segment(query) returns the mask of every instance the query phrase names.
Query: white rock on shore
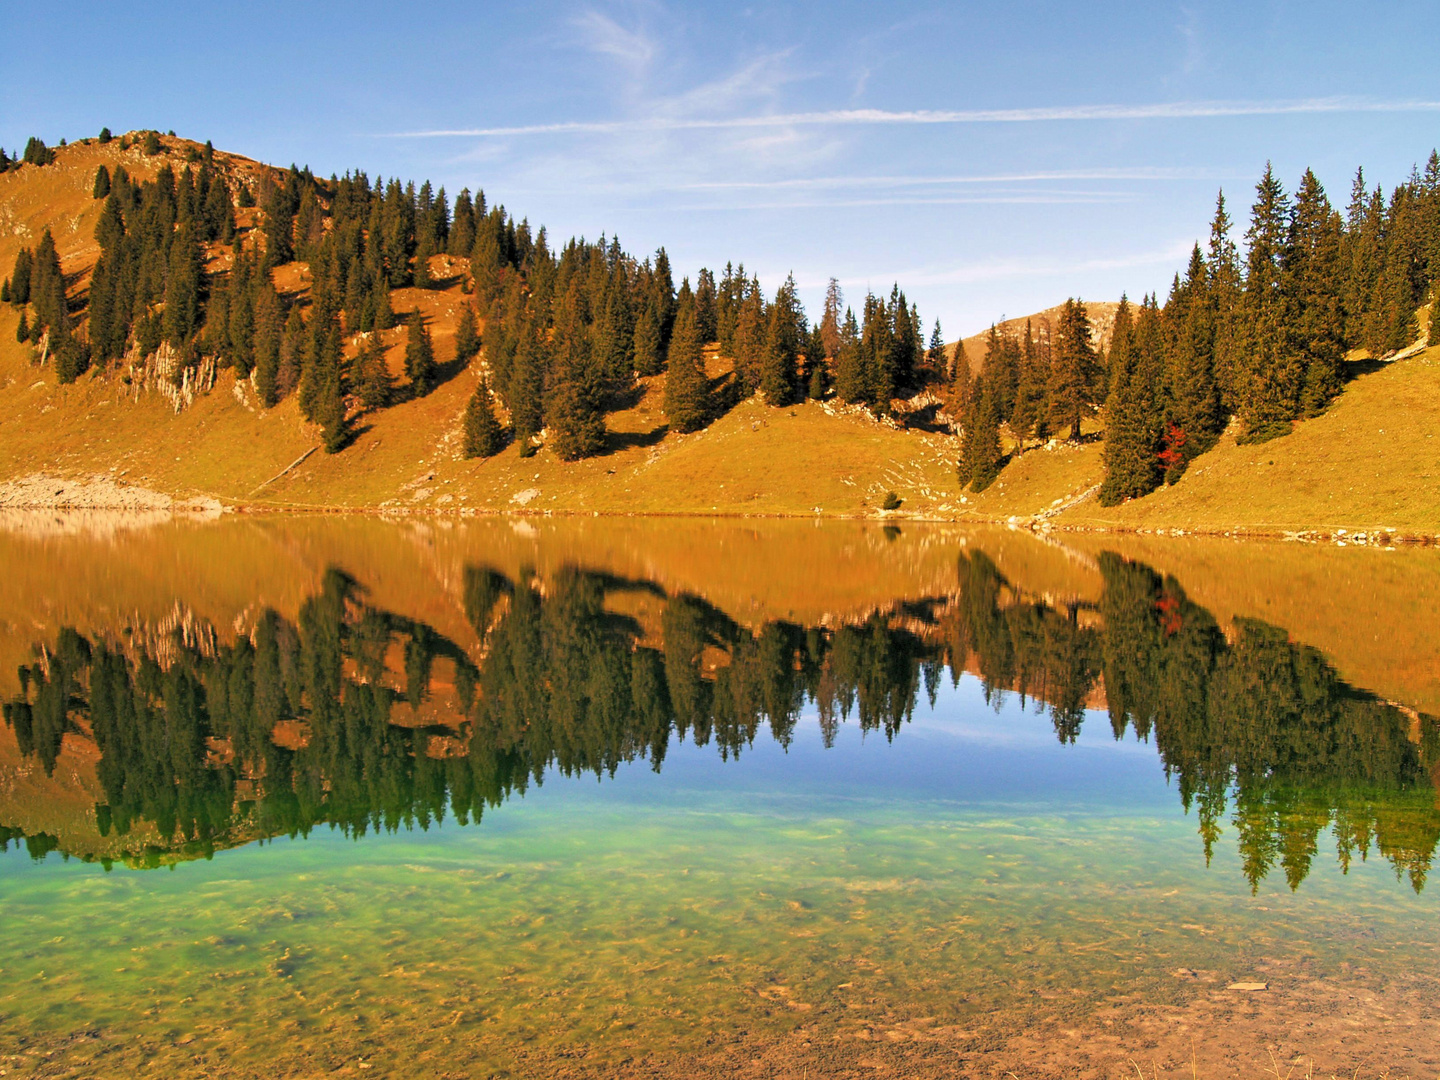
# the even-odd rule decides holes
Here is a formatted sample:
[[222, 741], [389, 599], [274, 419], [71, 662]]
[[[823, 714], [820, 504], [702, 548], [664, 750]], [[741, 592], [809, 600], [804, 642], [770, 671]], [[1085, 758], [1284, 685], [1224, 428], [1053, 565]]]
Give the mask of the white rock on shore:
[[119, 482], [105, 475], [86, 478], [60, 478], [40, 474], [0, 482], [0, 509], [73, 509], [147, 512], [162, 511], [193, 514], [218, 515], [224, 509], [219, 501], [210, 497], [176, 498], [166, 494]]

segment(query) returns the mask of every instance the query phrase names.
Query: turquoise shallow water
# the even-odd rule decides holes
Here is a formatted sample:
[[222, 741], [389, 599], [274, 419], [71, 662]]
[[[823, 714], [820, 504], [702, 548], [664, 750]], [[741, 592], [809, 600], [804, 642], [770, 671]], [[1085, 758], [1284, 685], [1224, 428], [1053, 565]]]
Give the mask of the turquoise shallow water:
[[807, 1026], [866, 1029], [915, 1021], [964, 1030], [985, 1027], [999, 1010], [1077, 1014], [1138, 985], [1173, 994], [1177, 967], [1228, 979], [1254, 977], [1275, 960], [1331, 972], [1340, 964], [1408, 965], [1433, 952], [1435, 901], [1374, 854], [1342, 871], [1327, 831], [1299, 889], [1272, 873], [1252, 892], [1228, 826], [1207, 866], [1194, 812], [1186, 814], [1146, 743], [1114, 740], [1103, 715], [1090, 714], [1074, 745], [1059, 743], [1049, 717], [1021, 710], [1013, 697], [996, 712], [968, 678], [890, 741], [843, 725], [827, 749], [813, 715], [800, 721], [788, 750], [766, 739], [730, 762], [709, 747], [673, 746], [660, 773], [636, 761], [604, 779], [554, 776], [466, 827], [452, 821], [353, 840], [329, 829], [226, 851], [166, 870], [134, 871], [9, 854], [0, 861], [0, 1009], [8, 1042], [50, 1045], [79, 1037], [112, 1047], [107, 1069], [148, 1057], [158, 1061], [361, 1063], [384, 1070], [513, 1067], [517, 1049], [616, 1056], [701, 1049], [714, 1039], [786, 1033]]

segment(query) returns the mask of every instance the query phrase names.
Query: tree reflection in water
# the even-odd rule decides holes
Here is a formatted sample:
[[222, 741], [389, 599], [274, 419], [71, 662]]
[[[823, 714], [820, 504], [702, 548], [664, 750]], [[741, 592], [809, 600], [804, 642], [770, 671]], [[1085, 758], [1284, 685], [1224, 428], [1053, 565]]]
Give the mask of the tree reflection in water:
[[[53, 773], [67, 731], [94, 738], [103, 802], [96, 807], [100, 832], [129, 835], [139, 822], [150, 841], [131, 861], [142, 866], [329, 824], [353, 836], [439, 822], [448, 811], [464, 824], [555, 771], [611, 776], [622, 763], [644, 759], [660, 770], [672, 736], [716, 747], [727, 760], [753, 744], [762, 726], [788, 746], [803, 706], [814, 703], [827, 747], [844, 721], [893, 739], [911, 717], [922, 689], [933, 706], [942, 675], [975, 671], [996, 707], [1007, 692], [1046, 704], [1061, 742], [1074, 742], [1089, 705], [1108, 705], [1114, 735], [1152, 740], [1187, 810], [1196, 809], [1207, 862], [1229, 811], [1251, 889], [1279, 865], [1292, 890], [1304, 879], [1329, 827], [1342, 867], [1376, 849], [1420, 892], [1440, 834], [1431, 770], [1440, 759], [1440, 723], [1350, 688], [1319, 652], [1258, 621], [1237, 619], [1228, 634], [1170, 578], [1108, 553], [1099, 560], [1105, 589], [1098, 605], [1055, 606], [1020, 594], [982, 551], [961, 555], [954, 594], [896, 605], [852, 625], [807, 627], [775, 620], [752, 632], [698, 597], [570, 566], [543, 584], [528, 570], [513, 580], [488, 566], [465, 568], [462, 607], [481, 644], [473, 655], [429, 625], [371, 606], [358, 582], [332, 569], [293, 623], [267, 609], [232, 644], [177, 639], [152, 649], [124, 636], [94, 642], [68, 627], [19, 672], [19, 694], [3, 708], [22, 752]], [[58, 846], [56, 839], [0, 828], [0, 850], [22, 840], [36, 859]], [[659, 613], [656, 627], [614, 610], [627, 598]]]

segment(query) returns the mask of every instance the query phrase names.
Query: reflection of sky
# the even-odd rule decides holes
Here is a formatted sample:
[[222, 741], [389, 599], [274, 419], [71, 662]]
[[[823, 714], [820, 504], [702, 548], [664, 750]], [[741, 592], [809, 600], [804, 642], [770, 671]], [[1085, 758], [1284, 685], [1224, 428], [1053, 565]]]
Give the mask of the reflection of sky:
[[[940, 800], [964, 804], [1062, 809], [1072, 814], [1088, 807], [1183, 813], [1176, 791], [1167, 785], [1155, 748], [1129, 737], [1115, 741], [1105, 712], [1090, 712], [1074, 745], [1060, 744], [1047, 709], [1036, 715], [1034, 701], [1021, 710], [1017, 695], [1007, 693], [999, 709], [985, 702], [979, 679], [966, 675], [956, 689], [945, 679], [932, 712], [922, 689], [913, 717], [888, 744], [882, 730], [862, 734], [855, 714], [840, 724], [832, 747], [825, 748], [815, 708], [806, 708], [788, 748], [782, 748], [762, 724], [753, 746], [743, 750], [738, 761], [722, 761], [717, 748], [673, 738], [658, 777], [648, 761], [628, 763], [601, 784], [594, 797], [632, 802], [700, 794], [706, 791], [887, 801]], [[593, 776], [572, 782], [552, 773], [546, 780], [543, 797], [567, 798], [551, 789], [594, 786]]]

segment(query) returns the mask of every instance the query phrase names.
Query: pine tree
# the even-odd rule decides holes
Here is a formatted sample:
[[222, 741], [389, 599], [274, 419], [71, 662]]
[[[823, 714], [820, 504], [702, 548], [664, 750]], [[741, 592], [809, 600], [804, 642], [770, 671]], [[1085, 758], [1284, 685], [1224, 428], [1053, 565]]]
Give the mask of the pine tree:
[[1184, 282], [1176, 287], [1163, 312], [1168, 341], [1166, 384], [1168, 388], [1169, 418], [1186, 436], [1185, 463], [1211, 447], [1223, 427], [1221, 399], [1214, 371], [1216, 340], [1216, 316], [1209, 285], [1211, 274], [1198, 243], [1194, 248]]
[[111, 187], [111, 180], [109, 172], [106, 166], [102, 164], [97, 169], [92, 190], [92, 197], [96, 199], [106, 198], [109, 194]]
[[22, 247], [17, 253], [11, 278], [11, 302], [17, 305], [24, 305], [28, 303], [30, 298], [30, 282], [33, 257], [31, 249]]
[[[1141, 497], [1158, 487], [1161, 469], [1157, 457], [1159, 435], [1154, 386], [1151, 382], [1155, 367], [1143, 355], [1146, 349], [1155, 347], [1155, 330], [1149, 327], [1143, 334], [1133, 323], [1128, 301], [1122, 296], [1113, 328], [1109, 358], [1110, 385], [1105, 408], [1104, 476], [1099, 497], [1102, 506], [1113, 506], [1127, 499]], [[1148, 297], [1140, 318], [1152, 319]]]
[[1213, 325], [1213, 371], [1221, 409], [1220, 421], [1222, 426], [1224, 417], [1238, 408], [1243, 391], [1243, 360], [1244, 336], [1240, 322], [1242, 287], [1238, 250], [1230, 235], [1231, 225], [1222, 190], [1217, 196], [1216, 212], [1211, 225], [1207, 262], [1207, 290], [1209, 312]]
[[788, 405], [794, 400], [798, 369], [798, 354], [804, 332], [804, 317], [800, 307], [795, 283], [792, 274], [777, 292], [775, 302], [771, 307], [767, 324], [759, 387], [768, 403], [774, 406]]
[[653, 376], [659, 373], [663, 365], [661, 349], [661, 328], [656, 306], [652, 299], [647, 301], [635, 325], [633, 350], [635, 370], [642, 376]]
[[1266, 437], [1283, 433], [1298, 414], [1305, 364], [1292, 335], [1293, 310], [1283, 286], [1283, 262], [1287, 248], [1290, 219], [1289, 199], [1269, 164], [1257, 186], [1250, 227], [1247, 233], [1247, 267], [1244, 296], [1244, 315], [1248, 332], [1244, 389], [1239, 410], [1249, 435]]
[[22, 307], [16, 331], [16, 340], [22, 344], [28, 341], [30, 334], [30, 330], [25, 309]]
[[946, 359], [943, 335], [939, 318], [934, 325], [926, 354], [926, 362], [932, 372], [938, 374], [945, 372]]
[[464, 308], [457, 326], [455, 338], [456, 350], [456, 358], [462, 365], [467, 364], [478, 354], [480, 347], [480, 340], [477, 330], [473, 309], [467, 304]]
[[447, 251], [451, 256], [468, 258], [471, 254], [474, 246], [476, 231], [476, 224], [474, 207], [469, 189], [463, 187], [455, 201], [453, 221], [447, 241]]
[[1057, 330], [1047, 395], [1051, 422], [1057, 431], [1070, 428], [1069, 439], [1080, 439], [1082, 422], [1092, 411], [1100, 391], [1099, 382], [1101, 371], [1091, 339], [1091, 330], [1087, 311], [1083, 303], [1070, 297], [1063, 306]]
[[278, 401], [277, 382], [283, 329], [278, 298], [268, 276], [265, 275], [258, 291], [255, 304], [255, 360], [254, 379], [256, 392], [264, 408], [272, 408]]
[[416, 309], [407, 320], [407, 340], [404, 364], [405, 373], [410, 382], [410, 396], [417, 398], [426, 396], [434, 387], [438, 374], [430, 335], [420, 312]]
[[1286, 295], [1291, 316], [1289, 331], [1301, 353], [1304, 367], [1298, 403], [1299, 413], [1316, 415], [1340, 390], [1340, 365], [1345, 349], [1345, 323], [1342, 292], [1343, 230], [1339, 216], [1332, 210], [1322, 187], [1312, 171], [1307, 169], [1297, 190], [1283, 266], [1282, 289]]
[[530, 440], [542, 430], [544, 419], [543, 403], [544, 369], [540, 343], [534, 325], [527, 316], [519, 327], [511, 372], [505, 388], [506, 401], [510, 414], [516, 441], [520, 443], [522, 456], [526, 454]]
[[852, 309], [847, 308], [838, 335], [835, 357], [834, 381], [836, 394], [848, 404], [858, 404], [868, 400], [870, 380], [862, 352], [860, 329]]
[[294, 219], [295, 207], [291, 202], [286, 188], [273, 185], [271, 193], [264, 206], [265, 218], [263, 229], [266, 243], [265, 259], [267, 267], [283, 265], [294, 259]]
[[999, 435], [999, 413], [995, 391], [983, 373], [977, 383], [965, 420], [960, 460], [957, 466], [957, 477], [962, 486], [968, 485], [977, 493], [982, 492], [994, 482], [1003, 466], [1003, 460]]
[[464, 418], [464, 441], [463, 450], [465, 458], [487, 458], [498, 454], [504, 445], [504, 432], [495, 414], [493, 397], [487, 381], [481, 380], [468, 402]]
[[827, 358], [833, 362], [839, 355], [841, 340], [842, 311], [844, 307], [842, 291], [838, 279], [831, 277], [827, 285], [822, 316], [819, 327]]
[[431, 275], [429, 263], [431, 257], [435, 254], [434, 241], [431, 234], [428, 230], [421, 233], [417, 241], [414, 259], [414, 268], [412, 276], [413, 286], [419, 289], [429, 289], [433, 287], [434, 281]]
[[557, 305], [551, 372], [553, 376], [547, 397], [545, 414], [548, 426], [553, 430], [553, 449], [562, 460], [572, 461], [598, 453], [604, 447], [606, 432], [603, 408], [605, 381], [592, 362], [589, 335], [583, 321], [578, 284], [573, 284]]
[[697, 306], [690, 298], [687, 284], [681, 290], [676, 319], [671, 337], [665, 393], [665, 410], [671, 429], [680, 432], [693, 432], [703, 427], [709, 418], [709, 388], [704, 366]]
[[1034, 336], [1031, 322], [1027, 320], [1022, 343], [1018, 371], [1015, 404], [1009, 422], [1011, 430], [1019, 445], [1018, 450], [1023, 451], [1025, 441], [1032, 437], [1044, 438], [1048, 432], [1046, 423], [1047, 409], [1046, 394], [1049, 372]]
[[394, 390], [383, 340], [379, 333], [371, 332], [356, 359], [354, 385], [355, 391], [364, 407], [371, 410], [383, 408], [391, 402]]
[[102, 127], [99, 133], [98, 140], [99, 144], [102, 145], [108, 144], [112, 138], [111, 130], [107, 127]]
[[968, 414], [973, 396], [975, 381], [963, 341], [958, 338], [949, 361], [951, 373], [950, 383], [947, 393], [945, 409], [962, 427]]

